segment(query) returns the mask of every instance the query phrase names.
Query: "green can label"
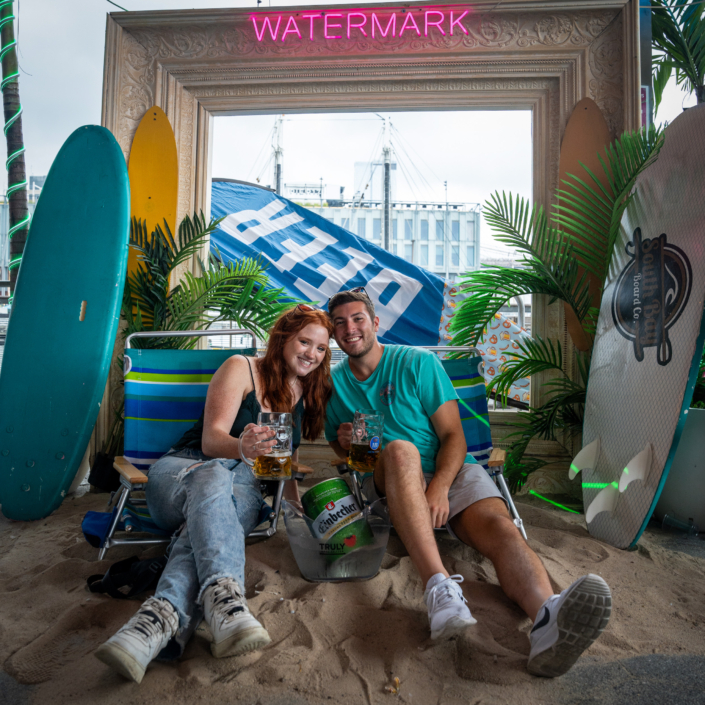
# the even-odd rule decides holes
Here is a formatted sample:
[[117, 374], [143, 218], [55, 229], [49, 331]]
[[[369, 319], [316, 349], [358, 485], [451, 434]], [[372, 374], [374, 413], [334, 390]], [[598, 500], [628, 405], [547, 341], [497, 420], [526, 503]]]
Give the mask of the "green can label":
[[344, 527], [361, 519], [361, 510], [350, 491], [346, 482], [338, 477], [322, 482], [308, 490], [300, 499], [305, 513], [312, 521], [311, 529], [315, 537], [325, 541]]
[[374, 542], [374, 535], [366, 519], [362, 518], [352, 522], [344, 526], [340, 529], [326, 541], [320, 539], [319, 548], [320, 554], [324, 556], [327, 562], [331, 563], [348, 554], [362, 547], [370, 545]]

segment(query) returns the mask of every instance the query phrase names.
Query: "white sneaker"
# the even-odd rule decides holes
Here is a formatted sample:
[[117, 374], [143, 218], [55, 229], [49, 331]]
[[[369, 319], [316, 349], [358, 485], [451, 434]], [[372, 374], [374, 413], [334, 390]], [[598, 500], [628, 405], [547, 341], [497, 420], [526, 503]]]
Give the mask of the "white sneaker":
[[206, 589], [203, 600], [205, 616], [213, 637], [211, 652], [217, 658], [242, 654], [262, 648], [271, 642], [268, 632], [253, 616], [248, 608], [246, 600], [237, 582], [231, 578], [220, 578]]
[[171, 603], [166, 600], [152, 597], [146, 600], [134, 616], [112, 637], [95, 651], [96, 657], [125, 677], [138, 683], [142, 681], [147, 666], [167, 644], [178, 629], [178, 616]]
[[463, 582], [463, 577], [459, 575], [454, 575], [439, 582], [424, 592], [424, 601], [428, 609], [429, 620], [431, 631], [431, 639], [449, 638], [459, 633], [468, 626], [476, 624], [476, 620], [472, 616], [459, 584]]
[[611, 593], [608, 585], [600, 576], [589, 574], [580, 578], [559, 594], [548, 598], [539, 611], [535, 624], [530, 634], [531, 649], [527, 667], [529, 672], [535, 675], [554, 677], [561, 675], [569, 670], [583, 652], [593, 643], [606, 627], [611, 613]]

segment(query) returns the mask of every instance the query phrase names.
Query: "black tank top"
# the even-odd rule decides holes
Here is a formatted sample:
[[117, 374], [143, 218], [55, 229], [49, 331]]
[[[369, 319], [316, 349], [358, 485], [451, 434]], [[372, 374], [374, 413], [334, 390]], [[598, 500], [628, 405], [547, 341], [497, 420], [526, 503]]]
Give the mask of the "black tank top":
[[[262, 409], [256, 397], [254, 379], [249, 359], [246, 358], [251, 378], [253, 389], [242, 402], [230, 431], [229, 435], [237, 439], [249, 423], [256, 424], [258, 415]], [[204, 411], [191, 429], [190, 428], [172, 448], [176, 451], [187, 449], [202, 451], [202, 441], [204, 417]], [[299, 447], [301, 440], [301, 421], [304, 411], [303, 395], [295, 407], [293, 418], [293, 425], [292, 443], [294, 451]]]

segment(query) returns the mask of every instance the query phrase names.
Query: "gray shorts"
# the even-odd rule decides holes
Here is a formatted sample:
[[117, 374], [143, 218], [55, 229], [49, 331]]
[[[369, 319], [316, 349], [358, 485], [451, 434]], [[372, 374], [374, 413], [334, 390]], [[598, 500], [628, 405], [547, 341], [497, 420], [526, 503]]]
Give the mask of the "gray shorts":
[[[449, 520], [471, 505], [481, 500], [489, 498], [498, 498], [507, 503], [488, 473], [480, 464], [466, 464], [462, 466], [450, 488], [448, 495], [450, 511], [446, 528], [450, 535], [457, 538], [450, 526]], [[373, 476], [371, 475], [363, 480], [362, 489], [364, 496], [369, 502], [373, 502], [380, 498], [374, 483]], [[432, 473], [423, 475], [428, 484], [433, 477]]]

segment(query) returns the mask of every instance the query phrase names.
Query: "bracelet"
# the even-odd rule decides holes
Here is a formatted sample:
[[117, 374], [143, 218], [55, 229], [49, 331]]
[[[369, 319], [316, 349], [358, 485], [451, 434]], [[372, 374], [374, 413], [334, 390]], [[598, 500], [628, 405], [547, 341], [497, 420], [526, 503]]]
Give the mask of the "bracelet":
[[252, 461], [246, 457], [243, 451], [243, 444], [242, 437], [245, 431], [243, 430], [239, 437], [239, 441], [240, 445], [239, 449], [241, 456], [241, 460], [251, 468], [254, 466], [254, 461]]

